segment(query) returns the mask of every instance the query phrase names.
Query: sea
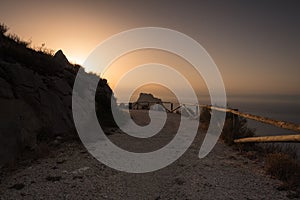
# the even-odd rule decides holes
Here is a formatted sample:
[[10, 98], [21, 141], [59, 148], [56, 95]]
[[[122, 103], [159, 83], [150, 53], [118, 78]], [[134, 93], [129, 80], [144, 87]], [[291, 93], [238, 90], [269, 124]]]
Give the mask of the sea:
[[[227, 97], [228, 107], [237, 109], [241, 112], [243, 112], [261, 116], [266, 117], [277, 120], [291, 122], [296, 124], [300, 124], [300, 95], [243, 95], [231, 96]], [[284, 129], [279, 128], [252, 120], [248, 120], [248, 126], [256, 129], [256, 135], [276, 135], [291, 134], [295, 132]]]

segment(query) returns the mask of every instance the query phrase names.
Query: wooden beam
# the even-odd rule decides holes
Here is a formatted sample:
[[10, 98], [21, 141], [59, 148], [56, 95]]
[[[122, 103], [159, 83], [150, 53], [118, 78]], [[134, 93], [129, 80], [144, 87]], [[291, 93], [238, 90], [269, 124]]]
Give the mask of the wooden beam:
[[182, 107], [180, 106], [176, 107], [175, 109], [171, 110], [172, 113]]
[[291, 130], [295, 131], [300, 132], [300, 125], [288, 122], [276, 120], [265, 117], [255, 115], [246, 113], [243, 113], [232, 109], [222, 108], [211, 106], [207, 106], [207, 107], [212, 109], [213, 110], [224, 112], [228, 112], [242, 117], [257, 121], [268, 124], [285, 129]]
[[243, 138], [234, 140], [235, 143], [245, 143], [262, 142], [300, 142], [300, 134], [296, 135], [287, 135], [273, 136], [269, 136], [253, 137]]

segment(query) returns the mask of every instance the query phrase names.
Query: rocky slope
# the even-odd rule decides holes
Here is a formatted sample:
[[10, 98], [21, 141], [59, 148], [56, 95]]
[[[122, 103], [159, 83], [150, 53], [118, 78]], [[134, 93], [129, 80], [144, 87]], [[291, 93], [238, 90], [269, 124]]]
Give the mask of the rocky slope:
[[[23, 44], [0, 33], [0, 167], [4, 164], [14, 159], [19, 153], [25, 149], [35, 149], [40, 140], [45, 140], [56, 137], [73, 137], [77, 135], [74, 127], [72, 115], [72, 89], [77, 72], [81, 66], [70, 64], [62, 51], [58, 51], [54, 56], [28, 48]], [[110, 103], [112, 92], [107, 83], [106, 80], [100, 79], [98, 86], [99, 95], [106, 100], [99, 105], [105, 108], [106, 104]]]

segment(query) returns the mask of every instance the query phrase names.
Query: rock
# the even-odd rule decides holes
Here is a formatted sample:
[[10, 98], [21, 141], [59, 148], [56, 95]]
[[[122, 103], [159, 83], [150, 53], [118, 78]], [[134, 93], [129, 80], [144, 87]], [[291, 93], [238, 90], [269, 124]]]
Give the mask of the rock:
[[35, 76], [34, 72], [30, 69], [24, 67], [17, 63], [15, 64], [6, 63], [2, 62], [1, 65], [1, 66], [5, 71], [6, 72], [6, 76], [9, 77], [10, 82], [15, 86], [19, 86], [22, 85], [26, 87], [33, 88], [35, 87]]
[[83, 173], [83, 172], [88, 170], [89, 169], [91, 168], [89, 167], [84, 167], [80, 168], [71, 172], [74, 174], [78, 174]]
[[177, 185], [183, 185], [185, 183], [184, 179], [180, 178], [175, 178], [175, 180], [174, 180]]
[[71, 88], [73, 88], [74, 80], [75, 82], [76, 73], [73, 72], [65, 68], [63, 72], [64, 78], [67, 82]]
[[[54, 57], [48, 55], [23, 48], [18, 50], [18, 55], [12, 54], [4, 54], [0, 59], [0, 156], [0, 166], [14, 159], [26, 146], [33, 150], [37, 144], [37, 137], [45, 139], [54, 138], [59, 135], [64, 138], [69, 138], [67, 136], [77, 136], [73, 120], [72, 107], [72, 90], [76, 75], [80, 66], [71, 65], [61, 50], [56, 53]], [[101, 79], [93, 74], [88, 74], [82, 81], [89, 83], [100, 80], [98, 85], [97, 96], [104, 100], [98, 105], [103, 110], [110, 109], [110, 102], [112, 91], [109, 87], [106, 79]], [[85, 88], [78, 98], [83, 100], [77, 106], [85, 108], [83, 99], [91, 93], [91, 88]], [[0, 45], [0, 52], [6, 52], [5, 47]], [[61, 139], [56, 138], [55, 141], [59, 146]], [[91, 113], [86, 113], [87, 120]], [[95, 102], [95, 97], [90, 99]]]
[[71, 110], [67, 109], [66, 108], [60, 98], [56, 93], [50, 91], [46, 91], [40, 90], [40, 98], [41, 104], [40, 111], [42, 114], [41, 118], [42, 118], [44, 126], [50, 128], [49, 132], [51, 132], [53, 136], [54, 135], [61, 135], [65, 134], [73, 129], [74, 125], [71, 116]]
[[41, 129], [41, 123], [39, 119], [31, 107], [23, 101], [15, 99], [10, 100], [4, 99], [0, 99], [1, 110], [0, 115], [0, 166], [10, 161], [25, 147], [33, 148], [36, 144], [36, 140], [37, 136]]
[[[6, 74], [5, 70], [1, 67], [0, 68], [0, 77], [6, 80], [7, 77]], [[0, 61], [0, 66], [2, 66], [4, 62]]]
[[62, 79], [56, 78], [51, 82], [51, 83], [49, 87], [56, 91], [61, 93], [63, 95], [71, 95], [72, 91], [72, 89], [66, 81]]
[[14, 96], [11, 85], [5, 80], [1, 78], [0, 79], [0, 98], [11, 99], [15, 98], [14, 97]]
[[54, 56], [54, 59], [63, 67], [67, 66], [65, 65], [70, 65], [69, 61], [68, 60], [62, 51], [63, 50], [60, 50], [56, 52]]
[[73, 176], [73, 180], [79, 179], [83, 179], [83, 176], [78, 175], [74, 175], [76, 176]]
[[46, 179], [48, 181], [54, 182], [59, 181], [60, 181], [62, 177], [60, 176], [47, 176]]
[[47, 78], [41, 75], [39, 76], [35, 76], [35, 80], [34, 81], [37, 89], [47, 90], [48, 89], [45, 83], [44, 84], [44, 80], [48, 79]]
[[63, 138], [61, 136], [57, 136], [56, 139], [57, 140], [61, 141]]
[[59, 146], [60, 145], [60, 141], [59, 141], [55, 139], [52, 143], [52, 145], [57, 146]]
[[135, 108], [140, 109], [144, 109], [149, 110], [152, 105], [158, 104], [162, 104], [162, 100], [153, 96], [152, 94], [142, 93], [140, 93], [138, 100], [137, 98], [137, 103], [139, 103], [135, 105], [138, 106]]
[[34, 108], [37, 108], [40, 103], [40, 98], [37, 94], [37, 91], [34, 91], [33, 88], [30, 88], [21, 86], [19, 87], [15, 87], [14, 90], [15, 97], [18, 99], [21, 99], [25, 101], [26, 103]]
[[13, 189], [20, 190], [24, 188], [26, 186], [22, 183], [19, 183], [15, 184], [13, 186], [9, 187], [9, 189]]
[[60, 159], [56, 161], [56, 164], [62, 164], [67, 160], [63, 159]]
[[62, 98], [62, 102], [65, 108], [71, 110], [72, 108], [72, 96], [70, 95], [66, 95], [68, 96], [63, 96]]
[[160, 99], [155, 97], [151, 94], [144, 93], [140, 93], [139, 97], [137, 101], [138, 102], [153, 102], [160, 103], [163, 101]]
[[292, 199], [299, 199], [300, 197], [300, 192], [298, 191], [291, 191], [287, 194], [287, 198]]

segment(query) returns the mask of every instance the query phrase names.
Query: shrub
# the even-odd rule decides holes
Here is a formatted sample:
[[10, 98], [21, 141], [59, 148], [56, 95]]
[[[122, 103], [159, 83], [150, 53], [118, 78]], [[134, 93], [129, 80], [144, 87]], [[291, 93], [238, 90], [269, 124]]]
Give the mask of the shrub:
[[8, 34], [8, 35], [7, 37], [12, 40], [16, 42], [18, 44], [25, 47], [29, 47], [29, 46], [31, 43], [31, 41], [27, 41], [21, 40], [19, 36], [15, 34]]
[[40, 46], [34, 46], [33, 49], [34, 50], [37, 52], [48, 55], [53, 56], [55, 55], [55, 51], [52, 49], [46, 47], [45, 43], [44, 43]]
[[0, 34], [3, 35], [9, 30], [8, 25], [7, 27], [4, 23], [0, 23]]
[[[235, 139], [247, 137], [253, 137], [255, 134], [255, 130], [248, 128], [246, 119], [241, 117], [232, 115], [231, 113], [227, 113], [226, 118], [223, 129], [220, 139], [222, 139], [226, 144], [231, 145], [242, 151], [246, 151], [248, 152], [244, 155], [250, 159], [256, 159], [261, 155], [265, 160], [265, 169], [267, 174], [271, 175], [280, 180], [284, 182], [283, 187], [288, 190], [292, 190], [297, 191], [297, 196], [300, 189], [300, 163], [296, 160], [297, 156], [296, 146], [286, 145], [281, 144], [279, 145], [273, 144], [269, 144], [257, 145], [254, 143], [245, 143], [235, 144], [234, 141]], [[211, 117], [210, 113], [210, 109], [206, 108], [201, 110], [200, 121], [206, 125], [206, 130], [209, 123]]]
[[298, 192], [300, 195], [300, 165], [298, 161], [297, 160], [297, 151], [295, 146], [288, 145], [284, 145], [268, 144], [262, 148], [262, 153], [266, 156], [265, 159], [265, 167], [266, 173], [273, 176], [282, 181], [283, 181], [283, 186], [282, 184], [281, 189], [290, 190], [294, 190]]
[[200, 122], [207, 123], [209, 123], [211, 118], [211, 114], [210, 113], [211, 109], [204, 107], [201, 109], [200, 116]]
[[288, 155], [292, 158], [295, 159], [297, 158], [297, 151], [296, 146], [292, 146], [288, 144], [284, 145], [285, 144], [264, 144], [262, 148], [261, 149], [263, 154], [266, 155], [274, 153], [280, 153]]
[[[234, 144], [234, 140], [236, 139], [248, 137], [253, 137], [255, 134], [255, 129], [250, 129], [247, 125], [247, 119], [237, 116], [232, 115], [234, 114], [228, 113], [227, 112], [226, 119], [226, 120], [224, 124], [223, 130], [221, 134], [221, 138], [225, 143], [229, 145], [233, 145]], [[249, 143], [248, 144], [244, 144], [241, 146], [251, 146], [254, 144]]]
[[[227, 113], [222, 132], [220, 137], [225, 143], [229, 145], [233, 145], [234, 144], [234, 140], [237, 139], [247, 137], [251, 137], [255, 135], [255, 129], [252, 129], [248, 128], [246, 119], [232, 114], [233, 113]], [[211, 109], [205, 107], [201, 109], [200, 118], [200, 122], [202, 123], [202, 127], [206, 130], [207, 130], [211, 117]], [[240, 144], [237, 146], [243, 146], [243, 148], [253, 146], [254, 144], [249, 143], [247, 144]]]
[[288, 182], [292, 184], [296, 184], [300, 182], [300, 166], [298, 162], [290, 156], [284, 153], [270, 153], [266, 158], [265, 165], [266, 173], [275, 177], [282, 181]]

